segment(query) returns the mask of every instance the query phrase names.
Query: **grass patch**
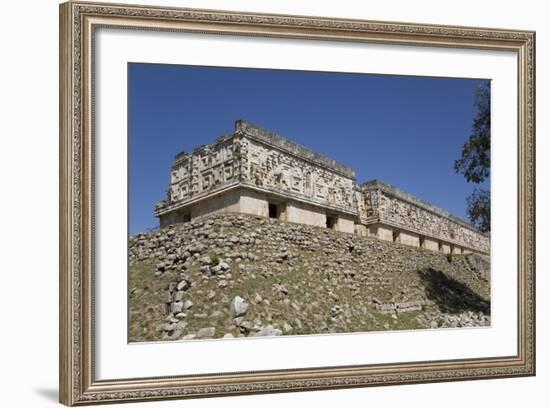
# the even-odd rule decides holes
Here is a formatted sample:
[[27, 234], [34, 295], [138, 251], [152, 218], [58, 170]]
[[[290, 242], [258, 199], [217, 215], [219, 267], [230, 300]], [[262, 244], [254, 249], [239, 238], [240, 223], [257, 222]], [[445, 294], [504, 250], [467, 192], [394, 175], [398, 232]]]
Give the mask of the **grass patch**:
[[215, 266], [219, 264], [220, 262], [220, 257], [214, 252], [210, 252], [209, 257], [210, 257], [210, 261], [211, 265]]
[[175, 281], [176, 277], [172, 272], [166, 272], [162, 279], [155, 277], [155, 264], [152, 262], [145, 262], [130, 266], [129, 279], [129, 341], [151, 341], [159, 339], [156, 327], [159, 323], [163, 321], [166, 315], [165, 301], [166, 291], [165, 293], [167, 279]]

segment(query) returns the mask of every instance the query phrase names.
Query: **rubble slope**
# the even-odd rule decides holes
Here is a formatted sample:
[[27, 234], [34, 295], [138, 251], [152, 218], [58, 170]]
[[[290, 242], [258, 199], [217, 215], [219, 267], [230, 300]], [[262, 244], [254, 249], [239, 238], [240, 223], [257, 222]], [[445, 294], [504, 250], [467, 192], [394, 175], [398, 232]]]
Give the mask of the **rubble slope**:
[[475, 255], [447, 255], [371, 238], [336, 232], [328, 229], [239, 214], [223, 214], [169, 227], [158, 231], [137, 234], [129, 239], [129, 270], [130, 341], [178, 340], [185, 339], [332, 333], [481, 326], [490, 325], [490, 290], [487, 269], [489, 259]]

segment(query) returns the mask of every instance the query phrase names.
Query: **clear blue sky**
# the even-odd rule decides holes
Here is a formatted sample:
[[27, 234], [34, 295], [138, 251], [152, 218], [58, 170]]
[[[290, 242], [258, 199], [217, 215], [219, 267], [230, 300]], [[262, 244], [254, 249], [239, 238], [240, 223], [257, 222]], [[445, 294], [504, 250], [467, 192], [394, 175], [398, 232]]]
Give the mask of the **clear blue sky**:
[[466, 220], [466, 198], [475, 187], [453, 171], [454, 160], [460, 157], [461, 147], [469, 137], [475, 112], [474, 95], [479, 80], [358, 74], [140, 64], [129, 64], [129, 226], [131, 235], [159, 225], [153, 214], [155, 203], [164, 198], [169, 184], [170, 168], [174, 155], [182, 150], [190, 151], [198, 145], [212, 143], [218, 136], [232, 132], [236, 119], [244, 119], [293, 140], [355, 169], [358, 183], [377, 178], [430, 202]]

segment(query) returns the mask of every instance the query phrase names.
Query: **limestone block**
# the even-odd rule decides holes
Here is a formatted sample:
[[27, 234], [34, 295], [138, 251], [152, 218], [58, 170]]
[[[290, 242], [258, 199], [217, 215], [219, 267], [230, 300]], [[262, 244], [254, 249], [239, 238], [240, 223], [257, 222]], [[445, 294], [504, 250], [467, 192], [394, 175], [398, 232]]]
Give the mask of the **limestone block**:
[[377, 238], [387, 241], [393, 241], [393, 231], [391, 228], [383, 226], [379, 226], [377, 229]]
[[416, 247], [420, 247], [420, 238], [418, 235], [411, 233], [405, 232], [401, 231], [403, 232], [400, 232], [399, 239], [400, 243]]
[[424, 248], [428, 250], [436, 251], [436, 253], [439, 249], [439, 245], [438, 241], [431, 239], [426, 237], [425, 239], [424, 237]]
[[365, 225], [358, 223], [356, 223], [355, 226], [355, 234], [359, 236], [368, 236], [368, 231]]
[[338, 218], [336, 225], [336, 230], [338, 231], [350, 233], [354, 233], [355, 231], [355, 224], [354, 220], [351, 216], [343, 215], [339, 215]]
[[245, 191], [243, 190], [240, 197], [239, 206], [239, 211], [243, 213], [262, 216], [267, 217], [269, 216], [268, 209], [268, 202], [267, 195], [263, 194], [253, 191]]
[[312, 206], [308, 206], [302, 203], [293, 202], [287, 204], [287, 217], [288, 221], [321, 227], [326, 227], [326, 214], [323, 209]]

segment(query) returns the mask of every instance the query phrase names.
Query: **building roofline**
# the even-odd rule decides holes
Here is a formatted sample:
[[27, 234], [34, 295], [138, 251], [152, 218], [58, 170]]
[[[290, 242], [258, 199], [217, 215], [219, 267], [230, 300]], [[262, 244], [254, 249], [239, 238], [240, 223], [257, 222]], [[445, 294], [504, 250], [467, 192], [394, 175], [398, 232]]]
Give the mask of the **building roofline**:
[[225, 134], [217, 138], [214, 143], [207, 144], [203, 144], [193, 148], [192, 152], [190, 153], [186, 151], [181, 151], [175, 155], [172, 163], [172, 167], [176, 166], [180, 162], [185, 159], [186, 159], [194, 154], [200, 154], [202, 150], [207, 150], [213, 148], [219, 144], [227, 141], [234, 137], [235, 137], [235, 133], [228, 133], [230, 134]]
[[378, 179], [374, 179], [360, 184], [360, 189], [379, 189], [386, 193], [404, 201], [406, 201], [423, 209], [450, 220], [466, 228], [473, 230], [478, 233], [485, 235], [485, 234], [472, 224], [456, 216], [445, 210], [435, 206], [426, 201]]
[[289, 139], [255, 125], [245, 120], [237, 120], [235, 123], [235, 132], [243, 134], [251, 138], [274, 147], [298, 157], [308, 160], [316, 164], [336, 172], [348, 178], [355, 179], [355, 170], [334, 160], [329, 158], [314, 151]]

